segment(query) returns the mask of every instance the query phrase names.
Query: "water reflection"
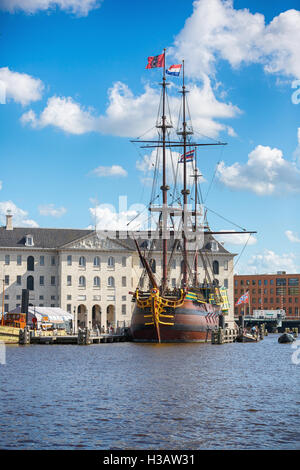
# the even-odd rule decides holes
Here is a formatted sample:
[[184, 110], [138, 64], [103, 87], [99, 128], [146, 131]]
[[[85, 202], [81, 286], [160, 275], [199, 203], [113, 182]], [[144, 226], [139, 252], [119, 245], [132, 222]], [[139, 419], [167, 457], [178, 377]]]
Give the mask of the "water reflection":
[[2, 448], [37, 449], [211, 449], [294, 449], [300, 447], [299, 419], [299, 367], [291, 363], [292, 348], [277, 343], [277, 336], [271, 335], [258, 344], [230, 344], [226, 345], [192, 344], [166, 344], [158, 345], [125, 343], [88, 346], [47, 346], [7, 347], [7, 364], [0, 367], [1, 387], [0, 414], [0, 439]]

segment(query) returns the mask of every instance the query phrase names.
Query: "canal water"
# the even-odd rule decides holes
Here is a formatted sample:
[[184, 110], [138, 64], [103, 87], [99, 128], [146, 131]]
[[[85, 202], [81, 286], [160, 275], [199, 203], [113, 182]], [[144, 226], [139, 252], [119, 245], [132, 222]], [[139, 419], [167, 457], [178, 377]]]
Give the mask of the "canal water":
[[289, 345], [277, 343], [278, 335], [270, 335], [258, 344], [229, 344], [221, 345], [199, 344], [147, 344], [121, 343], [86, 346], [53, 346], [49, 345], [25, 346], [8, 346], [6, 350], [6, 365], [0, 365], [0, 449], [186, 449], [300, 449], [300, 400], [299, 387], [300, 365], [292, 363], [292, 355], [295, 350]]

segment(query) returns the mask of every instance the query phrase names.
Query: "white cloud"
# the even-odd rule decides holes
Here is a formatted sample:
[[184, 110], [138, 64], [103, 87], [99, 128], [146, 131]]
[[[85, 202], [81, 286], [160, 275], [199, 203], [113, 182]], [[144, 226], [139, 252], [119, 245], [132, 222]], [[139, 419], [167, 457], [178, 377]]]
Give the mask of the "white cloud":
[[54, 96], [50, 98], [49, 97], [46, 108], [42, 112], [39, 118], [36, 115], [31, 109], [26, 113], [22, 115], [21, 120], [22, 124], [30, 123], [35, 128], [42, 128], [51, 125], [59, 128], [68, 133], [77, 134], [81, 134], [95, 130], [96, 130], [96, 119], [93, 117], [91, 109], [87, 110], [84, 109], [70, 97], [58, 97]]
[[23, 210], [23, 209], [18, 208], [12, 201], [3, 201], [5, 202], [0, 202], [0, 221], [4, 226], [6, 223], [6, 215], [8, 210], [10, 210], [12, 215], [13, 215], [13, 225], [16, 227], [38, 227], [38, 224], [33, 220], [28, 218], [28, 212]]
[[[117, 212], [113, 206], [109, 204], [102, 204], [89, 209], [91, 215], [94, 221], [93, 226], [96, 226], [96, 230], [108, 230], [112, 231], [117, 230], [139, 230], [143, 228], [147, 214], [142, 216], [137, 217], [140, 212], [137, 208], [131, 208]], [[143, 210], [144, 206], [140, 209]]]
[[[245, 233], [246, 234], [240, 233], [236, 233], [234, 234], [226, 234], [216, 235], [215, 238], [219, 241], [225, 243], [223, 244], [240, 245], [246, 245], [247, 242], [247, 246], [253, 245], [257, 243], [257, 239], [254, 235]], [[225, 230], [221, 230], [221, 231], [225, 231]], [[232, 232], [234, 232], [233, 229]], [[226, 229], [227, 232], [228, 230]]]
[[217, 176], [224, 185], [232, 189], [239, 190], [248, 190], [260, 195], [285, 194], [288, 192], [300, 192], [300, 171], [295, 164], [284, 159], [282, 151], [276, 148], [271, 148], [267, 146], [258, 145], [248, 156], [248, 160], [246, 164], [241, 164], [237, 162], [230, 166], [226, 166], [223, 160], [218, 166]]
[[103, 0], [0, 0], [0, 8], [11, 13], [21, 10], [29, 14], [33, 14], [39, 11], [58, 8], [65, 11], [73, 13], [79, 16], [86, 16], [89, 12], [89, 11], [99, 7], [102, 1]]
[[[58, 97], [54, 96], [49, 99], [46, 107], [38, 117], [31, 109], [21, 117], [21, 122], [29, 124], [35, 128], [42, 128], [49, 125], [55, 126], [71, 134], [81, 134], [93, 131], [103, 134], [114, 135], [125, 137], [135, 137], [144, 133], [149, 129], [153, 130], [148, 133], [148, 137], [156, 135], [155, 123], [160, 97], [160, 90], [152, 88], [148, 85], [145, 86], [144, 92], [139, 95], [135, 96], [127, 85], [117, 81], [108, 92], [109, 103], [104, 114], [96, 116], [92, 108], [85, 109], [70, 97]], [[212, 89], [209, 77], [204, 77], [202, 87], [190, 85], [189, 102], [194, 128], [201, 133], [213, 137], [217, 137], [221, 131], [227, 131], [230, 136], [234, 135], [234, 131], [231, 127], [217, 121], [217, 119], [228, 119], [236, 117], [240, 112], [239, 108], [229, 103], [225, 103], [217, 100]], [[180, 97], [170, 96], [169, 100], [172, 115], [176, 122], [180, 106]]]
[[278, 271], [285, 271], [290, 274], [299, 272], [299, 266], [297, 266], [296, 258], [294, 253], [278, 254], [273, 251], [265, 249], [263, 253], [252, 255], [247, 263], [243, 265], [238, 265], [237, 273], [242, 274], [270, 274], [275, 273]]
[[40, 214], [44, 216], [50, 216], [58, 218], [65, 214], [67, 212], [66, 209], [67, 208], [62, 207], [58, 208], [55, 208], [54, 204], [48, 204], [46, 205], [39, 205], [38, 208]]
[[299, 234], [294, 234], [292, 231], [288, 230], [284, 232], [286, 233], [285, 234], [289, 240], [293, 243], [300, 243], [300, 239], [298, 235]]
[[298, 144], [296, 149], [293, 154], [293, 156], [294, 160], [300, 163], [300, 126], [297, 131], [297, 138]]
[[20, 103], [24, 106], [34, 101], [40, 100], [43, 92], [44, 86], [40, 79], [36, 79], [29, 75], [24, 73], [20, 73], [11, 71], [8, 67], [2, 67], [0, 70], [0, 80], [4, 85], [7, 100], [12, 99], [16, 102]]
[[216, 64], [219, 59], [228, 61], [232, 67], [236, 68], [243, 64], [261, 63], [267, 73], [277, 73], [288, 76], [300, 77], [300, 53], [298, 45], [300, 41], [300, 12], [294, 9], [286, 11], [275, 17], [269, 24], [265, 24], [265, 17], [259, 13], [252, 14], [248, 9], [235, 9], [232, 0], [196, 0], [193, 4], [194, 8], [191, 16], [187, 19], [183, 28], [175, 38], [174, 45], [170, 52], [178, 61], [185, 57], [186, 67], [186, 73], [196, 78], [203, 74], [214, 75], [216, 68]]
[[110, 167], [100, 166], [94, 169], [91, 173], [99, 177], [108, 177], [110, 176], [115, 177], [113, 176], [119, 177], [119, 176], [123, 177], [127, 176], [127, 171], [121, 166], [117, 165], [113, 165]]

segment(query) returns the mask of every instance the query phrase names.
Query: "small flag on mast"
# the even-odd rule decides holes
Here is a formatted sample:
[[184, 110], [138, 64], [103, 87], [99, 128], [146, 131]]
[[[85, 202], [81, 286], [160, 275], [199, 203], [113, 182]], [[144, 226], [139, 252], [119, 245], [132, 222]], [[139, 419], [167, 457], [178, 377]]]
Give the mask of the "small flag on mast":
[[[195, 149], [192, 150], [186, 153], [186, 159], [185, 157], [186, 162], [188, 162], [193, 161], [195, 150]], [[180, 163], [184, 163], [184, 155], [183, 153], [180, 157], [179, 162]]]
[[176, 65], [171, 65], [166, 72], [167, 74], [175, 76], [179, 76], [181, 70], [182, 64], [174, 64]]
[[249, 291], [248, 291], [240, 297], [236, 303], [235, 306], [237, 306], [241, 304], [244, 304], [249, 303]]
[[164, 67], [165, 60], [165, 56], [164, 53], [156, 56], [152, 56], [148, 57], [148, 63], [146, 67], [146, 69], [148, 69], [160, 67]]

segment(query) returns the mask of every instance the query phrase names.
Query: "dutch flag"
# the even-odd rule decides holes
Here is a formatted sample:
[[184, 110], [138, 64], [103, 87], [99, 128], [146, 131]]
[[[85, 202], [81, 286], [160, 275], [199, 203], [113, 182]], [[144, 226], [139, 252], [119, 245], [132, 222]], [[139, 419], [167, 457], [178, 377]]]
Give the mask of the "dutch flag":
[[177, 76], [181, 75], [180, 74], [180, 72], [182, 65], [183, 64], [179, 64], [175, 65], [171, 65], [167, 71], [166, 69], [166, 73], [170, 75]]

